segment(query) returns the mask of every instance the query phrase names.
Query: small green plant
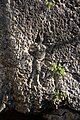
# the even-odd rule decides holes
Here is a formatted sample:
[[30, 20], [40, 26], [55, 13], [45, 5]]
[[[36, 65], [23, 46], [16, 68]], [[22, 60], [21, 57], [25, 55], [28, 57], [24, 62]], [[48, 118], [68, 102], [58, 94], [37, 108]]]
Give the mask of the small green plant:
[[54, 94], [53, 95], [54, 104], [56, 107], [57, 108], [59, 107], [57, 106], [61, 103], [63, 102], [61, 101], [67, 100], [68, 95], [67, 94], [67, 93], [60, 90], [56, 90]]
[[51, 74], [54, 75], [55, 82], [54, 80], [55, 84], [55, 90], [53, 94], [53, 102], [56, 107], [56, 110], [60, 104], [64, 101], [66, 101], [68, 97], [67, 93], [62, 91], [59, 87], [59, 82], [58, 84], [59, 80], [58, 82], [60, 76], [64, 76], [65, 74], [65, 70], [61, 64], [60, 63], [50, 62], [49, 63], [50, 67], [49, 68], [50, 71], [54, 73], [55, 74]]
[[59, 64], [55, 63], [50, 63], [50, 67], [51, 65], [50, 69], [51, 71], [60, 76], [64, 76], [65, 74], [65, 70], [59, 62]]
[[49, 11], [53, 6], [54, 5], [52, 1], [50, 0], [45, 0], [46, 6], [48, 7]]

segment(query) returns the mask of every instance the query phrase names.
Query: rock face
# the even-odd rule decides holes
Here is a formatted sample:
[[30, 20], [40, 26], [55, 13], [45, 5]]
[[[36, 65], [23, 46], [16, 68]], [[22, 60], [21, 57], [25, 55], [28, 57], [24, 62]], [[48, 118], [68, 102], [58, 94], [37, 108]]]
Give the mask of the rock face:
[[76, 112], [74, 112], [71, 110], [63, 108], [62, 110], [61, 108], [59, 109], [54, 112], [48, 113], [46, 113], [42, 114], [44, 113], [32, 114], [28, 114], [20, 113], [14, 110], [10, 110], [3, 112], [0, 113], [0, 120], [27, 120], [25, 119], [30, 120], [80, 120], [80, 115]]
[[57, 113], [47, 114], [46, 113], [43, 117], [47, 120], [80, 120], [80, 115], [77, 113], [70, 111], [72, 110], [66, 109], [59, 109], [55, 112]]
[[[68, 94], [68, 104], [71, 108], [79, 111], [80, 109], [80, 1], [78, 0], [72, 0], [74, 1], [68, 0], [57, 0], [51, 1], [53, 5], [54, 6], [50, 8], [46, 5], [46, 1], [42, 0], [1, 0], [0, 3], [0, 9], [1, 7], [0, 14], [0, 57], [0, 94], [1, 104], [5, 102], [13, 107], [18, 111], [23, 112], [33, 112], [37, 111], [43, 107], [46, 102], [47, 105], [46, 101], [50, 102], [52, 106], [53, 100], [53, 94], [56, 87], [55, 82], [55, 78], [51, 74], [51, 73], [48, 68], [48, 63], [53, 61], [54, 63], [59, 62], [64, 68], [66, 72], [65, 76], [64, 77], [60, 77], [58, 81], [58, 88], [64, 91]], [[50, 107], [50, 103], [49, 106], [47, 107]]]

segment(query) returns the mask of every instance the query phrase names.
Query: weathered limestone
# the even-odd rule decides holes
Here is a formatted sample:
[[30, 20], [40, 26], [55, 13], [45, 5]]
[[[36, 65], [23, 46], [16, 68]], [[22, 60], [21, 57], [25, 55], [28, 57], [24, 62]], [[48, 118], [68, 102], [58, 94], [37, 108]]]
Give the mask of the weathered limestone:
[[68, 100], [68, 106], [74, 109], [79, 111], [80, 109], [80, 1], [78, 0], [72, 0], [74, 1], [69, 0], [63, 1], [65, 0], [54, 0], [54, 4], [52, 9], [50, 11], [43, 0], [4, 0], [0, 2], [1, 9], [0, 20], [0, 75], [0, 79], [1, 83], [0, 88], [0, 98], [2, 102], [5, 95], [8, 99], [9, 100], [6, 100], [6, 103], [16, 107], [15, 108], [15, 109], [21, 112], [32, 112], [39, 111], [42, 107], [46, 100], [52, 103], [53, 101], [53, 94], [56, 86], [55, 85], [55, 79], [51, 74], [48, 68], [48, 63], [54, 61], [54, 62], [58, 62], [59, 61], [65, 69], [67, 74], [63, 77], [65, 78], [61, 77], [60, 78], [58, 82], [60, 89], [64, 91], [69, 95]]

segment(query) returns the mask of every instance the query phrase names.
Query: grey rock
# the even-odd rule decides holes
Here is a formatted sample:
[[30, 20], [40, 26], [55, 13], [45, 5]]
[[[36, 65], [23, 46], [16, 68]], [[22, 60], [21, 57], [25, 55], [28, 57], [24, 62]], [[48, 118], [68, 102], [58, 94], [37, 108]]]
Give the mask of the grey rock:
[[0, 78], [1, 82], [0, 87], [0, 98], [2, 103], [4, 103], [4, 99], [3, 101], [4, 96], [8, 96], [8, 101], [7, 99], [6, 104], [11, 104], [9, 105], [13, 107], [15, 103], [15, 108], [17, 111], [24, 112], [34, 112], [38, 111], [42, 108], [42, 104], [44, 101], [44, 105], [46, 100], [52, 103], [53, 101], [53, 94], [56, 87], [55, 82], [55, 78], [51, 74], [48, 68], [48, 64], [53, 61], [56, 62], [60, 62], [65, 69], [66, 70], [66, 74], [64, 77], [60, 77], [58, 81], [58, 85], [60, 90], [66, 91], [69, 96], [68, 99], [68, 106], [71, 108], [79, 111], [80, 109], [80, 2], [75, 0], [71, 1], [71, 0], [67, 1], [61, 0], [54, 0], [54, 4], [53, 8], [50, 9], [49, 10], [44, 1], [30, 0], [5, 0], [1, 1], [0, 2], [1, 9], [0, 12], [0, 48]]
[[42, 116], [47, 120], [80, 120], [80, 115], [76, 112], [71, 111], [71, 110], [63, 108], [65, 109], [63, 109], [61, 108], [56, 111], [51, 113], [45, 114]]

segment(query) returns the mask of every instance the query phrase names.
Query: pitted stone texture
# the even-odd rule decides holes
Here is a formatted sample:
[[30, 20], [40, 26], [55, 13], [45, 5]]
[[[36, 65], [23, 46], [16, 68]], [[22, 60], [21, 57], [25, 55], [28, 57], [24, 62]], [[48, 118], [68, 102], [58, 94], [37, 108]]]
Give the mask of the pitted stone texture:
[[[5, 15], [6, 25], [7, 25], [6, 30], [7, 31], [4, 37], [4, 39], [5, 37], [4, 42], [0, 42], [0, 46], [3, 46], [4, 51], [3, 49], [2, 64], [6, 68], [5, 73], [7, 79], [11, 82], [12, 86], [14, 99], [16, 104], [15, 109], [21, 112], [34, 112], [39, 110], [42, 106], [43, 101], [47, 100], [53, 102], [53, 94], [56, 86], [55, 85], [55, 79], [51, 74], [48, 68], [48, 65], [50, 61], [54, 61], [55, 62], [59, 61], [66, 70], [66, 74], [64, 78], [60, 78], [58, 82], [61, 87], [60, 89], [64, 90], [65, 92], [66, 90], [69, 95], [69, 100], [68, 98], [69, 106], [74, 109], [79, 110], [80, 110], [80, 97], [79, 99], [80, 93], [80, 2], [77, 0], [73, 0], [71, 3], [71, 0], [63, 1], [65, 0], [54, 0], [54, 5], [52, 9], [50, 11], [46, 5], [45, 1], [41, 0], [40, 1], [36, 0], [6, 0], [5, 5], [6, 5], [5, 9], [6, 9]], [[4, 36], [4, 32], [3, 30], [3, 34]], [[6, 42], [7, 44], [4, 43]]]
[[45, 114], [44, 117], [46, 120], [80, 120], [80, 116], [79, 113], [72, 111], [68, 109], [64, 109], [60, 108], [59, 110], [56, 110], [56, 112], [52, 112], [51, 114]]
[[[14, 72], [13, 74], [14, 69], [13, 71], [14, 68], [11, 66], [14, 66], [13, 52], [12, 52], [13, 50], [11, 49], [12, 47], [10, 43], [11, 43], [9, 31], [7, 30], [10, 28], [9, 24], [10, 26], [9, 16], [10, 18], [9, 14], [11, 13], [8, 12], [10, 4], [8, 7], [5, 0], [1, 0], [0, 3], [0, 112], [7, 106], [4, 104], [9, 104], [10, 106], [12, 97], [11, 95], [11, 91], [10, 93], [11, 89], [11, 79], [12, 79], [14, 75], [13, 76]], [[12, 75], [10, 74], [13, 73]]]

